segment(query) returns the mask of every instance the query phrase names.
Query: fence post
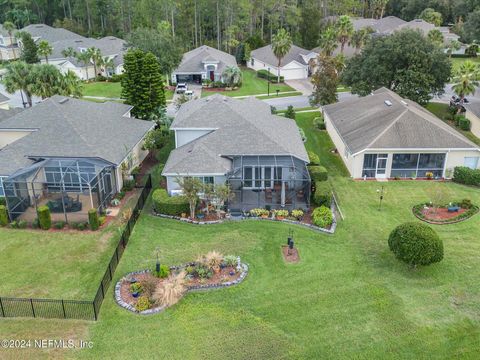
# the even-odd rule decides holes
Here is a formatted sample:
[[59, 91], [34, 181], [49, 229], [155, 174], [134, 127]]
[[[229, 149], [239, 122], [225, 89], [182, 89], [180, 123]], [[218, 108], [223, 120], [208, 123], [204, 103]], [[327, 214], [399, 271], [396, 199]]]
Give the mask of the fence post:
[[119, 261], [118, 252], [118, 246], [117, 246], [115, 251], [117, 263], [117, 265]]
[[62, 306], [64, 317], [65, 319], [66, 317], [66, 313], [64, 304], [64, 300], [62, 298], [61, 303], [62, 301]]
[[97, 320], [97, 313], [95, 303], [95, 299], [92, 303], [94, 312], [94, 316], [96, 322]]
[[5, 317], [5, 314], [2, 301], [2, 299], [0, 296], [0, 306], [2, 313], [2, 317]]
[[101, 285], [102, 297], [103, 300], [105, 297], [103, 283], [103, 278], [100, 285]]
[[34, 299], [30, 298], [31, 307], [34, 319], [36, 317], [34, 308], [33, 304], [33, 300]]

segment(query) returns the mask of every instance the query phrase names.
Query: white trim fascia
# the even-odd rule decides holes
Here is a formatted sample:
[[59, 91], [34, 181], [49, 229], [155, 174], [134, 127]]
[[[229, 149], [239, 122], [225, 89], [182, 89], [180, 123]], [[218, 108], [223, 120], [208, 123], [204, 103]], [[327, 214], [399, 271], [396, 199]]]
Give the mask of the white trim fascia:
[[170, 130], [173, 131], [183, 131], [181, 130], [190, 131], [215, 131], [219, 129], [220, 128], [188, 128], [174, 127], [170, 127]]
[[304, 69], [308, 67], [308, 65], [306, 65], [302, 64], [295, 60], [292, 60], [292, 61], [288, 63], [283, 65], [280, 69], [283, 70], [287, 70], [287, 71], [291, 69], [284, 69], [284, 67], [292, 63], [296, 63], [297, 64]]
[[40, 130], [37, 128], [31, 128], [33, 129], [25, 128], [0, 128], [0, 132], [35, 132]]
[[353, 156], [360, 155], [358, 154], [369, 152], [375, 152], [394, 151], [398, 152], [403, 151], [411, 152], [412, 151], [419, 152], [423, 151], [434, 152], [438, 152], [467, 151], [476, 151], [480, 152], [480, 148], [383, 148], [379, 149], [375, 148], [367, 148], [369, 149], [365, 149], [351, 155]]
[[172, 72], [172, 75], [188, 75], [192, 74], [197, 75], [201, 75], [207, 72], [205, 71], [199, 72], [193, 71], [191, 72]]

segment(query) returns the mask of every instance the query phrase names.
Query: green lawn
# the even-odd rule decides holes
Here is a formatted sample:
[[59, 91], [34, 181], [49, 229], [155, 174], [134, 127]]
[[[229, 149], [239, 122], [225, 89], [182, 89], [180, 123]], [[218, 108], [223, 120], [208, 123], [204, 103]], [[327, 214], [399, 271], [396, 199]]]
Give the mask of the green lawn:
[[[110, 98], [121, 98], [121, 82], [90, 82], [83, 84], [83, 96], [90, 96]], [[171, 100], [173, 97], [173, 90], [165, 89], [166, 100]]]
[[[266, 79], [263, 79], [256, 76], [256, 72], [250, 69], [243, 68], [242, 71], [243, 77], [243, 81], [242, 85], [239, 89], [231, 91], [225, 91], [221, 92], [222, 95], [231, 96], [242, 96], [262, 94], [267, 94], [267, 89], [268, 83]], [[285, 84], [278, 84], [270, 83], [270, 93], [275, 94], [277, 89], [281, 92], [290, 91], [296, 91], [289, 86]], [[202, 91], [202, 97], [210, 96], [216, 92], [209, 91]]]
[[26, 230], [13, 230], [0, 228], [0, 272], [1, 276], [0, 287], [0, 296], [9, 297], [30, 297], [64, 299], [90, 300], [94, 297], [101, 279], [115, 247], [118, 239], [111, 228], [97, 232], [49, 232]]
[[452, 63], [452, 75], [466, 60], [471, 61], [475, 63], [480, 64], [480, 57], [472, 58], [456, 58], [452, 57], [451, 59]]
[[447, 120], [449, 115], [448, 110], [448, 104], [430, 102], [432, 103], [427, 104], [426, 108], [449, 125], [456, 129], [457, 131], [461, 133], [470, 140], [476, 144], [480, 146], [480, 139], [474, 135], [471, 131], [466, 131], [456, 127], [452, 121]]

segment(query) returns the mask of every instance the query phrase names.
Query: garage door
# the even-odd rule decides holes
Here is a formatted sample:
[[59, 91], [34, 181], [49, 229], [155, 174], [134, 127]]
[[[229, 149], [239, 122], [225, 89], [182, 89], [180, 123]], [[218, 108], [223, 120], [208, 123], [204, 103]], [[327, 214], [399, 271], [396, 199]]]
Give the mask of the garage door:
[[281, 72], [281, 76], [283, 76], [285, 80], [296, 79], [300, 79], [307, 78], [307, 73], [306, 69], [302, 68], [296, 68], [292, 69], [282, 69]]
[[201, 75], [199, 74], [178, 74], [176, 75], [177, 81], [177, 83], [185, 83], [183, 82], [190, 83], [201, 83]]

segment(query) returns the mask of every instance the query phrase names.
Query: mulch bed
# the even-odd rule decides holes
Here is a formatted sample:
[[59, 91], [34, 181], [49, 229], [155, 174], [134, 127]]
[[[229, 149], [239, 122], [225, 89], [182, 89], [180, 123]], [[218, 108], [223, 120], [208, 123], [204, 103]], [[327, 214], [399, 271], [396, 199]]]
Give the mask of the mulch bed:
[[[200, 285], [221, 284], [221, 283], [233, 281], [239, 278], [241, 272], [236, 272], [234, 267], [226, 267], [218, 272], [213, 274], [213, 276], [209, 279], [202, 279], [195, 277], [186, 281], [187, 287], [191, 286]], [[233, 275], [229, 275], [231, 271], [235, 271]]]
[[452, 219], [457, 217], [468, 210], [465, 209], [459, 209], [458, 212], [448, 212], [448, 208], [438, 208], [435, 212], [435, 209], [431, 208], [427, 209], [429, 210], [424, 211], [424, 209], [423, 214], [426, 220], [430, 220], [434, 221]]
[[291, 263], [298, 263], [300, 260], [297, 248], [294, 247], [293, 249], [289, 250], [288, 246], [284, 245], [282, 247], [282, 253], [285, 261]]

